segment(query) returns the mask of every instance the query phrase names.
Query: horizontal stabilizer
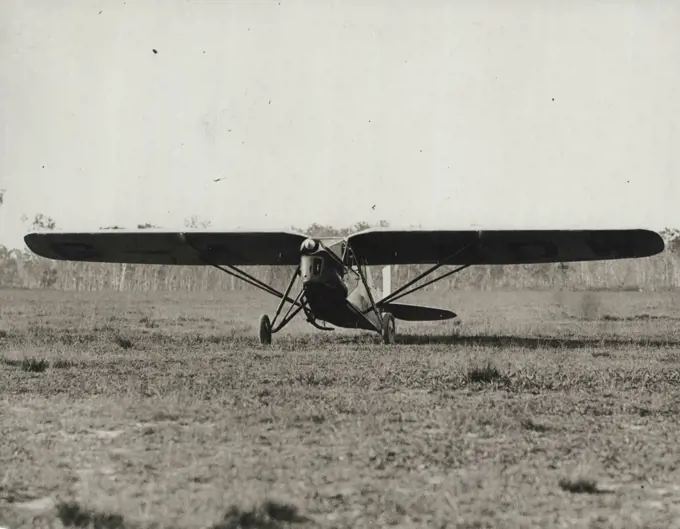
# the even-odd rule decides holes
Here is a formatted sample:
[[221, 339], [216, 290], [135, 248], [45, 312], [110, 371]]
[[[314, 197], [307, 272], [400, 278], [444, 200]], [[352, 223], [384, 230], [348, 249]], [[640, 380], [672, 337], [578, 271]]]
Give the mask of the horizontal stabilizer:
[[383, 310], [389, 312], [397, 319], [407, 321], [436, 321], [455, 318], [457, 315], [449, 310], [405, 304], [393, 303], [387, 303], [379, 307]]

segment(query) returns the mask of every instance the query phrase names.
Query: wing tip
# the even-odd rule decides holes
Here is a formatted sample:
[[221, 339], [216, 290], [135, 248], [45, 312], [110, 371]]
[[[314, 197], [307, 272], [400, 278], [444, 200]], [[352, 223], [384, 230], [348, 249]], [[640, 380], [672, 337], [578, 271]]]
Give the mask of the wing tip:
[[41, 234], [38, 232], [31, 232], [24, 235], [23, 239], [27, 246], [31, 249], [32, 249], [32, 245], [34, 245], [39, 239]]
[[30, 251], [37, 255], [41, 257], [52, 259], [56, 259], [58, 258], [48, 251], [48, 246], [47, 246], [41, 242], [41, 237], [45, 234], [38, 232], [30, 232], [23, 237], [24, 242]]
[[645, 229], [636, 230], [639, 235], [640, 245], [642, 251], [640, 257], [650, 257], [664, 252], [666, 248], [666, 243], [662, 236], [656, 231]]

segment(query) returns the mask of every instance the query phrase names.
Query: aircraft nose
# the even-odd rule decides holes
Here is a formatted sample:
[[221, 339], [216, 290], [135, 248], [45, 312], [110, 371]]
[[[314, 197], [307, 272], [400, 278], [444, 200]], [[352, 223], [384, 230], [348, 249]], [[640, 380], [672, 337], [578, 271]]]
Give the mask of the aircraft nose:
[[302, 253], [311, 253], [317, 250], [319, 245], [318, 241], [314, 239], [310, 238], [308, 238], [302, 243], [301, 248], [300, 247]]

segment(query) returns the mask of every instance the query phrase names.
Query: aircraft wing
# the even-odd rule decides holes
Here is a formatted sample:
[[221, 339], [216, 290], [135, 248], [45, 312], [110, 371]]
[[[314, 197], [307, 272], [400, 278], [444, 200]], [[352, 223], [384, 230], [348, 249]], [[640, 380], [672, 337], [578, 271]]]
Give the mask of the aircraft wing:
[[662, 237], [655, 232], [641, 229], [615, 230], [495, 230], [473, 231], [369, 229], [349, 236], [348, 242], [357, 256], [365, 259], [368, 265], [409, 264], [432, 264], [444, 262], [448, 264], [526, 264], [617, 259], [644, 257], [662, 252], [665, 246]]
[[144, 264], [193, 265], [219, 264], [224, 265], [298, 265], [300, 257], [299, 249], [306, 236], [298, 233], [279, 231], [238, 231], [230, 232], [204, 231], [170, 232], [149, 230], [127, 231], [115, 231], [80, 233], [48, 232], [27, 234], [24, 239], [29, 248], [35, 253], [46, 258], [61, 260]]

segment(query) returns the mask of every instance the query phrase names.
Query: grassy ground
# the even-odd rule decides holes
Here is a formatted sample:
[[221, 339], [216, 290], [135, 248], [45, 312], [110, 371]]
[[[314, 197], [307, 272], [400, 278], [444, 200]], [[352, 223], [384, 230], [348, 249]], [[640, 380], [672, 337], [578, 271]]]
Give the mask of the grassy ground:
[[298, 321], [263, 349], [255, 340], [258, 314], [274, 307], [271, 299], [250, 294], [119, 294], [4, 291], [0, 308], [0, 527], [94, 526], [103, 528], [370, 527], [680, 527], [680, 295], [663, 293], [453, 293], [448, 296], [421, 296], [420, 300], [457, 311], [461, 322], [399, 324], [400, 344], [384, 347], [375, 335], [353, 332], [320, 333]]

